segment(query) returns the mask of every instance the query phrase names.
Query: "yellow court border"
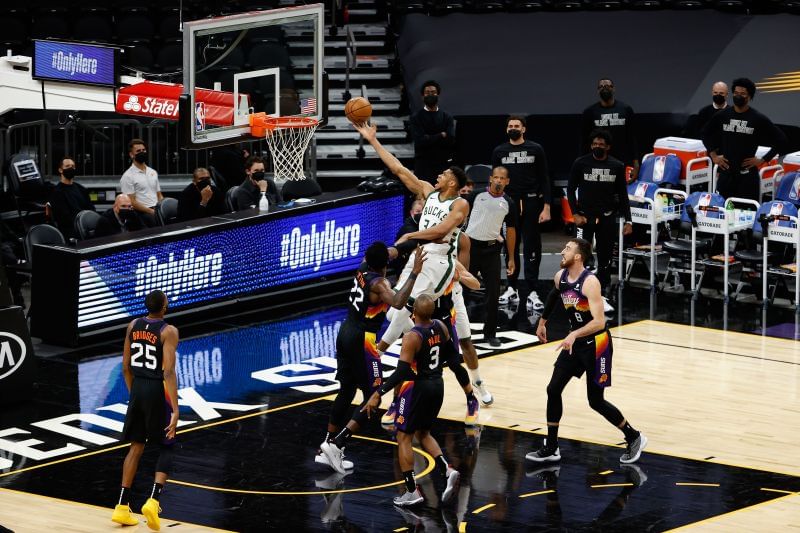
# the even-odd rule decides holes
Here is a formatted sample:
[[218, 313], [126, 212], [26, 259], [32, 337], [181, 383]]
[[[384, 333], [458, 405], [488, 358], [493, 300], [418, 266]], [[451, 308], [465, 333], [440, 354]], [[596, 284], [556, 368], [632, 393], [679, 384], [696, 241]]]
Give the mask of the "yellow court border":
[[[31, 493], [9, 488], [0, 487], [0, 494], [4, 491], [22, 495], [29, 496], [52, 501], [101, 510], [107, 512], [113, 510], [109, 507], [104, 507], [91, 504], [48, 496], [35, 493]], [[194, 523], [183, 520], [176, 520], [165, 517], [161, 519], [166, 522], [173, 522], [176, 524], [184, 524], [222, 533], [235, 533], [234, 531], [221, 529]], [[141, 516], [144, 521], [144, 516], [131, 513], [135, 516]], [[169, 523], [163, 527], [173, 527]]]
[[[375, 490], [401, 485], [405, 482], [402, 480], [376, 485], [346, 489], [307, 491], [267, 491], [244, 489], [233, 489], [188, 482], [175, 479], [169, 479], [168, 482], [177, 485], [206, 490], [247, 495], [272, 496], [307, 496], [337, 494], [342, 494]], [[425, 469], [418, 474], [415, 474], [415, 478], [419, 479], [428, 475], [435, 467], [435, 461], [433, 457], [425, 451], [412, 446], [413, 451], [424, 457], [428, 463]], [[388, 444], [398, 446], [396, 442], [353, 434], [353, 438], [370, 441]]]

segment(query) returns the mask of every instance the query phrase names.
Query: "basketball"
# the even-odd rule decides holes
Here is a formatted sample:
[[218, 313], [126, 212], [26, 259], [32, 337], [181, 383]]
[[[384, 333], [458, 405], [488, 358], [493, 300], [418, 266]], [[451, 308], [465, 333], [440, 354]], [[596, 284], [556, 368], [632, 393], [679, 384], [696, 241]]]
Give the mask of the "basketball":
[[354, 124], [362, 124], [368, 121], [372, 114], [372, 108], [370, 102], [364, 97], [357, 96], [357, 97], [352, 98], [345, 104], [345, 115], [350, 122]]

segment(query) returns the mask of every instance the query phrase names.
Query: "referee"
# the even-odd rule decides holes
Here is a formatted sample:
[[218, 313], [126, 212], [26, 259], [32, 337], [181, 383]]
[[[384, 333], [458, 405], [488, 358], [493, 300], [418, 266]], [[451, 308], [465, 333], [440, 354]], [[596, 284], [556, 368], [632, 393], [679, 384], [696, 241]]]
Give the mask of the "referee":
[[[631, 213], [627, 194], [624, 163], [608, 155], [612, 144], [611, 132], [601, 129], [596, 129], [588, 136], [592, 152], [575, 160], [570, 173], [567, 192], [569, 203], [574, 215], [578, 236], [591, 243], [593, 238], [596, 240], [597, 266], [597, 276], [603, 289], [607, 289], [610, 282], [610, 264], [618, 232], [616, 219], [620, 214], [625, 220], [623, 235], [632, 233]], [[612, 310], [606, 300], [605, 305], [607, 313]]]
[[476, 190], [467, 198], [470, 205], [470, 216], [466, 232], [470, 239], [470, 258], [469, 271], [474, 275], [481, 273], [486, 289], [486, 317], [483, 334], [490, 346], [498, 347], [502, 344], [496, 336], [498, 303], [501, 277], [500, 266], [501, 244], [499, 239], [504, 221], [507, 228], [506, 242], [507, 253], [507, 275], [511, 276], [515, 269], [515, 256], [514, 251], [516, 242], [517, 204], [504, 191], [509, 182], [509, 172], [505, 166], [494, 166], [488, 187], [484, 190]]

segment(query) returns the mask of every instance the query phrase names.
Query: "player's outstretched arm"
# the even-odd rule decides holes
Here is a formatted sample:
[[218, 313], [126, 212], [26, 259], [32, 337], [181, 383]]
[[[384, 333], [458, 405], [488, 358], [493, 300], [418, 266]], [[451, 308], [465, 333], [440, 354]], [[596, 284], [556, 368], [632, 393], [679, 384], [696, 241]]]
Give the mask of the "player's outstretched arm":
[[468, 288], [472, 290], [480, 289], [480, 282], [475, 276], [471, 274], [461, 262], [457, 260], [456, 263], [456, 272], [458, 277], [457, 280], [463, 285]]
[[135, 321], [135, 319], [129, 323], [126, 332], [123, 351], [123, 375], [129, 393], [131, 389], [133, 376], [132, 372], [131, 363], [130, 334]]
[[462, 198], [458, 198], [453, 202], [449, 213], [440, 223], [426, 229], [405, 234], [396, 242], [399, 244], [410, 239], [435, 242], [439, 242], [452, 232], [455, 228], [463, 224], [469, 213], [469, 204]]
[[434, 189], [430, 183], [421, 180], [416, 176], [407, 168], [392, 154], [384, 148], [377, 138], [377, 129], [375, 125], [365, 123], [363, 124], [353, 124], [354, 128], [361, 134], [364, 139], [372, 145], [378, 155], [391, 172], [396, 175], [413, 194], [424, 197], [428, 196]]
[[368, 418], [380, 405], [380, 401], [382, 396], [403, 382], [414, 378], [414, 373], [411, 366], [414, 360], [416, 352], [420, 349], [422, 341], [420, 335], [411, 332], [403, 336], [401, 351], [397, 367], [390, 377], [376, 390], [361, 410], [367, 412]]
[[168, 397], [172, 408], [172, 412], [169, 425], [165, 428], [166, 436], [169, 439], [174, 438], [179, 416], [179, 411], [177, 387], [177, 380], [175, 368], [176, 362], [176, 350], [178, 342], [178, 330], [173, 326], [167, 326], [162, 333], [163, 361], [163, 370], [164, 380]]

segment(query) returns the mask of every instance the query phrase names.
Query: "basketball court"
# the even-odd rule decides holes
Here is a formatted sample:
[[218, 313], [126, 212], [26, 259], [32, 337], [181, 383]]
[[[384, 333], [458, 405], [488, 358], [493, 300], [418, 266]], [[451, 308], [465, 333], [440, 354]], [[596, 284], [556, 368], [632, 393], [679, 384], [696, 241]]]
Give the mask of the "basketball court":
[[[427, 500], [423, 507], [399, 511], [390, 502], [400, 490], [393, 436], [377, 424], [352, 441], [346, 456], [357, 464], [352, 474], [343, 477], [314, 462], [335, 390], [335, 334], [347, 311], [341, 306], [253, 325], [217, 323], [215, 332], [180, 341], [177, 360], [182, 411], [175, 471], [162, 496], [163, 524], [177, 531], [291, 529], [309, 531], [341, 530], [386, 531], [416, 530], [507, 531], [611, 530], [776, 531], [800, 526], [800, 475], [795, 450], [800, 413], [795, 410], [800, 352], [796, 340], [646, 319], [646, 299], [632, 292], [624, 312], [634, 319], [612, 330], [615, 345], [614, 384], [607, 395], [651, 441], [637, 465], [621, 466], [618, 460], [624, 445], [620, 435], [586, 405], [584, 382], [572, 382], [565, 391], [560, 464], [539, 468], [523, 458], [545, 435], [545, 388], [555, 356], [553, 343], [540, 346], [529, 332], [511, 331], [501, 333], [502, 347], [494, 351], [481, 343], [480, 324], [473, 324], [473, 335], [481, 357], [481, 371], [497, 400], [482, 410], [479, 428], [463, 426], [464, 398], [451, 374], [446, 372], [445, 401], [435, 433], [449, 459], [463, 474], [457, 501], [443, 506], [437, 501], [443, 483], [431, 473], [432, 458], [417, 449], [416, 464]], [[68, 357], [42, 360], [36, 400], [3, 414], [0, 524], [15, 531], [67, 530], [100, 531], [115, 527], [109, 519], [127, 446], [119, 443], [126, 398], [118, 352], [80, 362]], [[133, 491], [134, 510], [146, 497], [155, 455], [146, 451]], [[384, 361], [386, 371], [396, 365], [397, 344]], [[713, 319], [698, 313], [699, 322], [715, 326]]]

